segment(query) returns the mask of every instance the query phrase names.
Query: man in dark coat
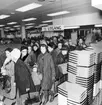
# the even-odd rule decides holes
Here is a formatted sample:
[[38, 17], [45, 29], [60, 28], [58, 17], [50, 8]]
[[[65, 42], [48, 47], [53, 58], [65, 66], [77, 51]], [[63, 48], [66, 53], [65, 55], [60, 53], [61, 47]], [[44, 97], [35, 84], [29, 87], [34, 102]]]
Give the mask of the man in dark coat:
[[43, 94], [42, 101], [42, 105], [44, 105], [48, 102], [49, 96], [49, 92], [51, 91], [52, 85], [55, 79], [55, 70], [53, 61], [51, 56], [47, 51], [47, 46], [44, 44], [42, 44], [40, 48], [41, 49], [41, 53], [38, 58], [38, 73], [41, 74], [42, 74], [42, 75], [41, 90]]
[[[25, 94], [27, 94], [28, 90], [30, 92], [34, 92], [36, 90], [34, 84], [33, 85], [33, 80], [32, 79], [29, 71], [26, 65], [23, 61], [19, 59], [20, 57], [20, 50], [15, 48], [11, 53], [11, 58], [13, 62], [14, 60], [15, 64], [15, 68], [14, 66], [15, 72], [15, 81], [17, 89], [19, 92], [20, 98], [23, 98], [21, 96]], [[22, 105], [21, 102], [19, 103]]]

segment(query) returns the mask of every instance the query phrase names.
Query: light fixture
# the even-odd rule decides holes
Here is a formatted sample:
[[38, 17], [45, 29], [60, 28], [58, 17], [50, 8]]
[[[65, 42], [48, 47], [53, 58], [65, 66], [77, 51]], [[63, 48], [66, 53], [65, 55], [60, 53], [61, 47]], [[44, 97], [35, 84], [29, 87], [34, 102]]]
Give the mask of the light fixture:
[[46, 15], [48, 16], [57, 16], [67, 14], [71, 12], [68, 11], [62, 11], [58, 12], [49, 14]]
[[14, 25], [16, 26], [12, 26], [15, 27], [20, 27], [20, 25]]
[[20, 30], [19, 26], [18, 28], [15, 29]]
[[47, 23], [54, 22], [52, 20], [48, 20], [46, 21], [42, 21], [42, 23]]
[[64, 26], [64, 29], [75, 29], [79, 28], [79, 26]]
[[16, 22], [11, 22], [6, 24], [11, 25], [18, 23]]
[[95, 27], [102, 27], [102, 24], [96, 24]]
[[6, 25], [0, 25], [0, 27], [4, 27]]
[[5, 29], [9, 29], [11, 27], [5, 27]]
[[0, 15], [0, 19], [4, 19], [10, 17], [10, 15]]
[[34, 25], [34, 23], [27, 23], [29, 24], [25, 24], [28, 25]]
[[34, 3], [30, 3], [32, 4], [29, 4], [20, 8], [16, 9], [16, 11], [23, 12], [24, 12], [37, 8], [43, 6], [40, 4]]
[[12, 12], [11, 12], [12, 15], [16, 13]]
[[11, 28], [10, 30], [12, 31], [16, 29]]
[[36, 20], [36, 18], [28, 18], [26, 19], [21, 20], [23, 21], [29, 21]]
[[26, 29], [29, 29], [33, 27], [34, 26], [27, 26]]

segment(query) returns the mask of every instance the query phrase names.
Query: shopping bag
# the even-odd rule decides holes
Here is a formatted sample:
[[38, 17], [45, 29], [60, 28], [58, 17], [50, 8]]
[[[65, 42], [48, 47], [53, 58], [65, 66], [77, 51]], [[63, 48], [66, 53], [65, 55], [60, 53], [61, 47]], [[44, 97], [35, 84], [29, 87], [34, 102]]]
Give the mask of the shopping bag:
[[34, 70], [32, 73], [32, 78], [35, 85], [40, 85], [41, 83], [41, 78], [43, 77], [36, 72]]

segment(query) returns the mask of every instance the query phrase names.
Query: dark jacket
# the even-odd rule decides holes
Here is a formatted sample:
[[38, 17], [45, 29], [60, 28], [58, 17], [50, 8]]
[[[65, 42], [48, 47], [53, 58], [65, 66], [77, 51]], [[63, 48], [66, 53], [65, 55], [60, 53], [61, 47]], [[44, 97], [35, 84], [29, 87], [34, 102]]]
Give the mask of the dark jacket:
[[4, 62], [6, 58], [6, 54], [4, 53], [3, 52], [0, 56], [0, 73], [1, 71], [1, 67], [2, 67]]
[[38, 72], [42, 74], [42, 79], [41, 86], [42, 90], [50, 90], [52, 86], [53, 81], [55, 78], [55, 70], [53, 61], [51, 55], [48, 53], [44, 53], [46, 54], [40, 54], [38, 58]]
[[15, 64], [14, 71], [15, 69], [15, 80], [17, 88], [19, 89], [20, 95], [26, 94], [26, 89], [29, 88], [30, 88], [30, 92], [34, 92], [36, 90], [32, 79], [31, 76], [31, 75], [26, 65], [22, 60], [18, 59], [18, 60]]

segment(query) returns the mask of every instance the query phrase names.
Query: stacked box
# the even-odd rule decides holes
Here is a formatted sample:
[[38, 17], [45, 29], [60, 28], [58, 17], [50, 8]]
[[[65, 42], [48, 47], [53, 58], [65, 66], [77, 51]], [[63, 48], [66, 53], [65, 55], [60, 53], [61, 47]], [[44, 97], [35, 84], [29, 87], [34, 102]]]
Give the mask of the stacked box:
[[87, 105], [87, 89], [83, 87], [80, 86], [80, 85], [67, 82], [66, 82], [62, 83], [62, 84], [58, 86], [58, 105]]
[[93, 99], [93, 92], [94, 78], [94, 74], [95, 64], [94, 66], [95, 58], [95, 53], [91, 50], [84, 50], [82, 51], [74, 51], [70, 52], [69, 56], [68, 71], [68, 80], [69, 82], [78, 84], [83, 87], [87, 88], [87, 94], [88, 92], [87, 97], [87, 101], [89, 105], [92, 103]]

